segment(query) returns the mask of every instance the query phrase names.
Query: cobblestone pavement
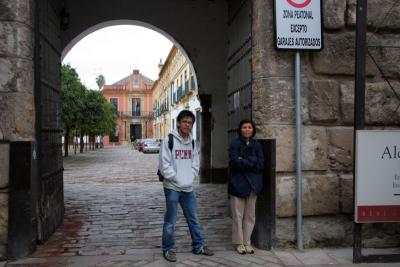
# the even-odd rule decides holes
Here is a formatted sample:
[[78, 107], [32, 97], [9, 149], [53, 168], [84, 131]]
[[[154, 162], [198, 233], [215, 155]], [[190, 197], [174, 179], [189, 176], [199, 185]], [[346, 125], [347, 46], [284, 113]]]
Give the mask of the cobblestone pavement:
[[[255, 255], [239, 255], [233, 251], [230, 243], [231, 229], [231, 222], [227, 214], [227, 202], [226, 185], [204, 184], [196, 184], [198, 200], [198, 211], [204, 237], [209, 247], [216, 251], [216, 256], [210, 257], [190, 254], [190, 235], [183, 216], [180, 209], [175, 230], [178, 250], [178, 264], [172, 264], [165, 261], [160, 252], [161, 235], [164, 207], [164, 198], [161, 184], [156, 175], [158, 154], [144, 154], [125, 146], [120, 147], [110, 147], [71, 156], [64, 159], [64, 195], [66, 211], [64, 221], [46, 244], [38, 246], [36, 252], [29, 258], [3, 264], [7, 266], [36, 266], [40, 267], [51, 266], [89, 266], [93, 267], [130, 266], [290, 266], [351, 266], [351, 253], [350, 249], [338, 250], [309, 250], [301, 252], [294, 250], [270, 251], [256, 250]], [[370, 266], [390, 266], [389, 265], [375, 265]]]

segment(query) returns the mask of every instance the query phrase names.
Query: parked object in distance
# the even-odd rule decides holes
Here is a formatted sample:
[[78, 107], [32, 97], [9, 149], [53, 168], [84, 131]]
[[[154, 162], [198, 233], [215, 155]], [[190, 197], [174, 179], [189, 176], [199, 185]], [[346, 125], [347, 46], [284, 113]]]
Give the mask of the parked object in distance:
[[160, 147], [160, 143], [158, 141], [154, 140], [144, 140], [142, 150], [143, 153], [159, 153]]
[[134, 142], [134, 146], [136, 150], [141, 151], [142, 151], [143, 143], [144, 139], [136, 139]]

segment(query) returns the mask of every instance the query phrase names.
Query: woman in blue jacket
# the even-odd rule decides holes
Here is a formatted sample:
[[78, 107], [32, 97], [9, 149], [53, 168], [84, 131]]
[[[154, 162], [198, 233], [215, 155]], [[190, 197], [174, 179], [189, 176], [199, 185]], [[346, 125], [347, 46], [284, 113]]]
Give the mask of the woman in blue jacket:
[[256, 133], [255, 125], [253, 121], [249, 120], [242, 120], [239, 125], [238, 130], [238, 138], [233, 141], [229, 148], [229, 177], [228, 192], [230, 196], [230, 201], [232, 213], [232, 241], [236, 248], [238, 254], [253, 254], [254, 250], [251, 245], [251, 236], [255, 222], [255, 207], [257, 196], [262, 190], [262, 180], [264, 165], [264, 157], [261, 145], [257, 141], [252, 139]]

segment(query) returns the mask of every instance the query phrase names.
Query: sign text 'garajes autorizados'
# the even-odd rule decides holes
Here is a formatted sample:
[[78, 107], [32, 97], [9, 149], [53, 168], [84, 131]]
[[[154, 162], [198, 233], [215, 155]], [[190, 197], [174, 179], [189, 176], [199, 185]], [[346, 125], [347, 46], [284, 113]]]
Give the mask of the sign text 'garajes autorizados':
[[323, 46], [321, 0], [275, 0], [275, 45], [277, 49], [313, 50], [321, 50]]
[[358, 130], [356, 134], [356, 153], [355, 186], [355, 216], [354, 220], [358, 223], [387, 222], [400, 222], [400, 131], [388, 130], [381, 131], [377, 130]]

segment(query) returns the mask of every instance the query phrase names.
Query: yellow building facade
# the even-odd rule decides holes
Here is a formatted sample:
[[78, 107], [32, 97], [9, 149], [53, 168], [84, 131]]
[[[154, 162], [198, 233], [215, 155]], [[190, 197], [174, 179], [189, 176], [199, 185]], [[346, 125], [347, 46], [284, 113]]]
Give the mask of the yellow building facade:
[[154, 84], [152, 88], [153, 94], [153, 113], [154, 117], [153, 124], [154, 128], [153, 131], [155, 138], [162, 139], [166, 137], [171, 130], [176, 128], [176, 119], [180, 111], [184, 109], [192, 111], [196, 118], [196, 122], [193, 127], [192, 134], [195, 140], [199, 141], [200, 137], [200, 130], [199, 123], [201, 107], [198, 98], [198, 93], [195, 78], [191, 67], [185, 56], [177, 47], [173, 46], [170, 51], [168, 57], [163, 65], [159, 64], [160, 70], [159, 77]]

